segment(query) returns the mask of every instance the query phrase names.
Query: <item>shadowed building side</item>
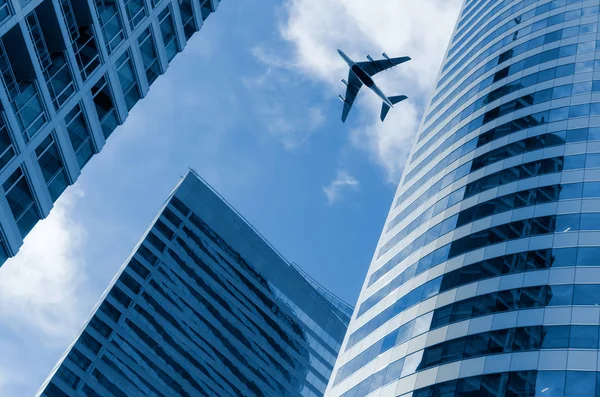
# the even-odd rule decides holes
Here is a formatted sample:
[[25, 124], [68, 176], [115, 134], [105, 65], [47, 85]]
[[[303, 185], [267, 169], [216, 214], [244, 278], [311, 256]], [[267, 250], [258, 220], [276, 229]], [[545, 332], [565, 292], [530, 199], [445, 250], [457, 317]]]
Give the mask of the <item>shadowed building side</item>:
[[134, 252], [104, 294], [88, 322], [40, 390], [40, 396], [122, 396], [145, 395], [183, 396], [322, 396], [324, 392], [347, 326], [352, 308], [303, 275], [283, 257], [219, 195], [191, 170], [175, 189]]
[[0, 186], [0, 265], [17, 253], [27, 235], [38, 221], [48, 215], [55, 202], [69, 185], [75, 183], [83, 168], [94, 155], [100, 152], [115, 129], [125, 121], [134, 105], [148, 93], [150, 85], [165, 71], [178, 52], [182, 51], [195, 32], [200, 30], [208, 16], [217, 9], [221, 0], [0, 0]]

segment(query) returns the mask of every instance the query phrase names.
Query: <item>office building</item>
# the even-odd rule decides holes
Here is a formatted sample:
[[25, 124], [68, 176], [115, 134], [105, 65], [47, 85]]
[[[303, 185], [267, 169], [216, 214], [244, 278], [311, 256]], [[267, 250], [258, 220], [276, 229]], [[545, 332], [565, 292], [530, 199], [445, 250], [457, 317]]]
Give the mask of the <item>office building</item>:
[[432, 97], [421, 124], [366, 279], [326, 395], [331, 397], [394, 396], [600, 396], [598, 350], [600, 315], [600, 63], [599, 2], [586, 0], [465, 0]]
[[74, 183], [83, 168], [94, 154], [98, 153], [117, 126], [124, 122], [133, 106], [148, 93], [149, 87], [167, 68], [170, 62], [219, 4], [219, 0], [0, 0], [0, 183], [3, 189], [0, 195], [0, 265], [19, 250], [24, 238], [38, 221], [48, 215], [55, 201], [70, 184]]
[[323, 396], [353, 309], [326, 290], [285, 259], [232, 207], [193, 172], [189, 172], [175, 189], [130, 257], [123, 266], [97, 305], [90, 319], [40, 390], [43, 397], [88, 396]]

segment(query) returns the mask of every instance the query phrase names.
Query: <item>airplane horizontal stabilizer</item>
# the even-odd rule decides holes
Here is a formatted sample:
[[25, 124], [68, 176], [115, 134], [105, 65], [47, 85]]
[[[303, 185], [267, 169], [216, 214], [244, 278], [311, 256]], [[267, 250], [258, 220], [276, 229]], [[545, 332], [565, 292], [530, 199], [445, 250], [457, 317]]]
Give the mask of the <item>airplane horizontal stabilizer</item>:
[[399, 96], [390, 97], [388, 98], [391, 102], [391, 103], [395, 105], [396, 104], [406, 99], [407, 99], [407, 97], [403, 95], [401, 95]]
[[[382, 106], [381, 115], [381, 121], [383, 122], [385, 119], [390, 109], [390, 106], [386, 103], [384, 102]], [[392, 104], [396, 104], [406, 99], [407, 99], [407, 97], [403, 95], [399, 95], [401, 96], [388, 97], [388, 98]]]

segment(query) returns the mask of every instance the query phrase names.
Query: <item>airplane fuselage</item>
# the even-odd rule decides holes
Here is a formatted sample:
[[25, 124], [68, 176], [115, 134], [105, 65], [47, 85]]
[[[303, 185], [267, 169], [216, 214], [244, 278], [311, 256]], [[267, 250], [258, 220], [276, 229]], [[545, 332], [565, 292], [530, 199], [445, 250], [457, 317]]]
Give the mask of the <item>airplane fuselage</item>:
[[385, 103], [389, 106], [393, 108], [393, 105], [386, 95], [382, 91], [375, 83], [371, 77], [357, 64], [348, 56], [342, 51], [338, 49], [338, 53], [342, 59], [346, 62], [349, 67], [351, 71], [363, 84], [371, 90]]

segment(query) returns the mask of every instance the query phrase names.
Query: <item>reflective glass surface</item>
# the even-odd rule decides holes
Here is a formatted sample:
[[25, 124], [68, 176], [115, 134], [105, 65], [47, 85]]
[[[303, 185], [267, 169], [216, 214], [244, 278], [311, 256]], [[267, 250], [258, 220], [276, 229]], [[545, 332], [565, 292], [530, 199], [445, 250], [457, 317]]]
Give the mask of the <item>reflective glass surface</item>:
[[600, 287], [600, 114], [600, 4], [582, 0], [465, 0], [429, 106], [424, 116], [363, 288], [327, 393], [333, 397], [392, 396], [442, 396], [551, 395], [594, 396], [596, 392]]
[[122, 268], [117, 278], [105, 293], [94, 314], [44, 387], [42, 396], [85, 394], [89, 395], [248, 396], [323, 396], [349, 320], [350, 307], [306, 278], [287, 262], [243, 219], [194, 173], [190, 172], [182, 181], [159, 214], [132, 257]]

